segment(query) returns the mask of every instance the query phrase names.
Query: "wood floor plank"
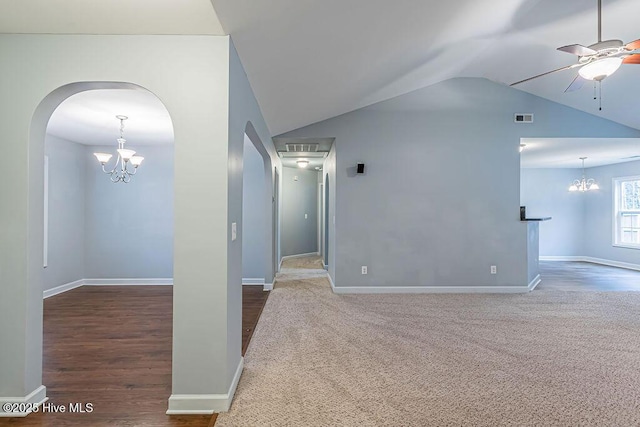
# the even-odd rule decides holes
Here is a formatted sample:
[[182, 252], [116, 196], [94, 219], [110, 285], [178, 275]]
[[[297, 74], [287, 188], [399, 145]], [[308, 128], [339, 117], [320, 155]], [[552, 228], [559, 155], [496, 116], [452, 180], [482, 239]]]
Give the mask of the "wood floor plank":
[[[33, 427], [52, 426], [152, 426], [156, 427], [173, 426], [213, 426], [217, 415], [185, 416], [165, 416], [168, 398], [171, 393], [172, 319], [172, 288], [168, 286], [85, 286], [44, 300], [43, 361], [43, 382], [46, 386], [50, 404], [64, 405], [68, 408], [69, 403], [93, 403], [93, 413], [34, 413], [25, 418], [0, 418], [0, 425]], [[245, 352], [269, 293], [262, 290], [262, 286], [243, 286], [243, 325], [242, 354]]]

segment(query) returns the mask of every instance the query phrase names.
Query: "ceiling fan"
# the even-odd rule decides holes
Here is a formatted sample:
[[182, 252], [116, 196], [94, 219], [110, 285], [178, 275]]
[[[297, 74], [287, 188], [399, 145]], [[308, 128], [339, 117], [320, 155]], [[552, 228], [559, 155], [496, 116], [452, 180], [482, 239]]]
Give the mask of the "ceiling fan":
[[598, 42], [588, 46], [573, 44], [557, 48], [557, 50], [569, 53], [578, 56], [578, 62], [574, 64], [540, 74], [514, 83], [509, 86], [514, 86], [556, 72], [571, 69], [578, 68], [578, 74], [564, 92], [579, 90], [587, 80], [600, 82], [615, 72], [623, 64], [640, 64], [640, 53], [633, 53], [640, 48], [640, 39], [626, 44], [620, 40], [602, 40], [602, 0], [598, 0]]

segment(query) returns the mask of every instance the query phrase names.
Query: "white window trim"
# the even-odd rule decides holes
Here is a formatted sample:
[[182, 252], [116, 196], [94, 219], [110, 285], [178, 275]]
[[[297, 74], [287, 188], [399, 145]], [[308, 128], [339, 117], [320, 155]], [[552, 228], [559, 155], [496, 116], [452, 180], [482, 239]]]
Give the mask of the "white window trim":
[[620, 187], [620, 182], [623, 181], [640, 180], [640, 175], [633, 176], [615, 177], [612, 180], [613, 195], [612, 208], [612, 246], [623, 248], [640, 250], [640, 244], [618, 243], [618, 208]]

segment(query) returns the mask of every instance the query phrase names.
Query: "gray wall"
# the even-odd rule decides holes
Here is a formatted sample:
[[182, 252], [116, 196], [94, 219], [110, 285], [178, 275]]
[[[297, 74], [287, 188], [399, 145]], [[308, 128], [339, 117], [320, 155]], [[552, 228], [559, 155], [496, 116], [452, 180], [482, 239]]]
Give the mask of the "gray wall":
[[286, 256], [318, 252], [317, 229], [318, 221], [317, 217], [318, 207], [317, 199], [318, 195], [318, 171], [299, 168], [284, 167], [282, 178], [282, 205], [281, 248], [282, 256]]
[[[337, 287], [375, 286], [527, 286], [527, 226], [519, 221], [520, 177], [519, 145], [521, 137], [639, 136], [639, 131], [482, 79], [463, 78], [450, 80], [390, 100], [284, 134], [288, 137], [336, 137], [336, 185], [335, 272], [332, 276]], [[530, 112], [535, 113], [536, 123], [524, 125], [512, 122], [514, 112]], [[354, 166], [359, 161], [366, 163], [366, 174], [355, 177]], [[369, 267], [369, 275], [361, 275], [360, 268], [363, 264]], [[490, 265], [498, 265], [498, 275], [490, 275]]]
[[640, 250], [613, 246], [613, 203], [614, 197], [613, 178], [640, 175], [640, 161], [611, 165], [586, 169], [587, 178], [594, 178], [600, 187], [599, 191], [585, 195], [585, 223], [584, 227], [585, 233], [585, 247], [584, 256], [640, 265]]
[[[242, 224], [242, 201], [243, 153], [245, 134], [249, 137], [263, 157], [265, 177], [265, 190], [263, 194], [264, 206], [268, 224], [272, 224], [273, 200], [273, 176], [275, 168], [281, 165], [269, 132], [235, 47], [230, 41], [228, 52], [228, 125], [226, 165], [224, 170], [227, 187], [226, 198], [227, 227], [226, 262], [227, 279], [226, 284], [226, 304], [225, 321], [228, 326], [226, 353], [229, 369], [226, 381], [230, 383], [241, 359], [242, 315], [242, 227], [240, 227], [237, 241], [231, 241], [230, 226], [232, 222]], [[265, 281], [271, 283], [275, 274], [272, 249], [273, 233], [272, 227], [266, 227], [263, 251], [267, 262], [265, 268]]]
[[526, 206], [528, 217], [538, 217], [551, 216], [552, 220], [540, 223], [540, 256], [579, 256], [584, 255], [584, 230], [585, 201], [593, 195], [576, 192], [569, 192], [568, 188], [572, 181], [580, 177], [581, 169], [557, 168], [548, 169], [521, 169], [521, 190], [520, 199], [521, 205]]
[[44, 272], [44, 290], [49, 289], [81, 279], [110, 278], [173, 278], [173, 146], [152, 146], [134, 147], [147, 158], [129, 184], [113, 184], [102, 171], [92, 152], [115, 152], [115, 146], [87, 146], [48, 135], [45, 142], [45, 152], [49, 157], [49, 237], [48, 266]]
[[82, 145], [52, 136], [47, 134], [45, 141], [45, 154], [49, 159], [49, 200], [48, 211], [49, 215], [48, 228], [48, 265], [44, 272], [44, 290], [85, 278], [85, 247], [84, 243], [85, 227], [85, 150]]
[[115, 152], [116, 145], [110, 146], [86, 146], [83, 160], [86, 168], [85, 201], [85, 247], [86, 255], [85, 278], [173, 278], [174, 192], [174, 146], [136, 146], [134, 141], [130, 141], [130, 146], [146, 158], [129, 184], [112, 183], [107, 175], [103, 173], [92, 152]]
[[265, 173], [263, 159], [249, 138], [245, 136], [243, 159], [243, 194], [242, 217], [242, 279], [265, 279], [266, 255], [264, 248], [266, 238], [265, 229], [267, 225], [266, 218], [268, 213], [265, 209], [264, 201], [265, 187]]

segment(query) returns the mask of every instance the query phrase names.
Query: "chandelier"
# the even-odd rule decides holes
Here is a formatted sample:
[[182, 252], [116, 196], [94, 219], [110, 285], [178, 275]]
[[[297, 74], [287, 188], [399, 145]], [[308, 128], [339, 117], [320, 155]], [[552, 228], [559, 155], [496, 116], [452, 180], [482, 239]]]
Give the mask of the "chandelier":
[[584, 162], [587, 157], [579, 157], [582, 161], [582, 176], [581, 180], [575, 179], [569, 188], [569, 191], [578, 191], [583, 192], [593, 190], [597, 190], [600, 188], [593, 178], [587, 180], [585, 177], [585, 173]]
[[[136, 156], [134, 150], [126, 149], [124, 148], [126, 141], [123, 136], [124, 130], [124, 121], [128, 119], [128, 117], [123, 115], [117, 115], [116, 117], [120, 122], [120, 136], [118, 139], [117, 137], [118, 147], [117, 151], [118, 155], [114, 168], [108, 171], [105, 167], [106, 163], [111, 159], [112, 154], [104, 153], [93, 153], [101, 164], [103, 172], [110, 175], [110, 180], [114, 183], [121, 182], [126, 183], [130, 182], [132, 176], [136, 174], [138, 168], [144, 159], [142, 156]], [[129, 163], [133, 166], [132, 172], [128, 167]]]

